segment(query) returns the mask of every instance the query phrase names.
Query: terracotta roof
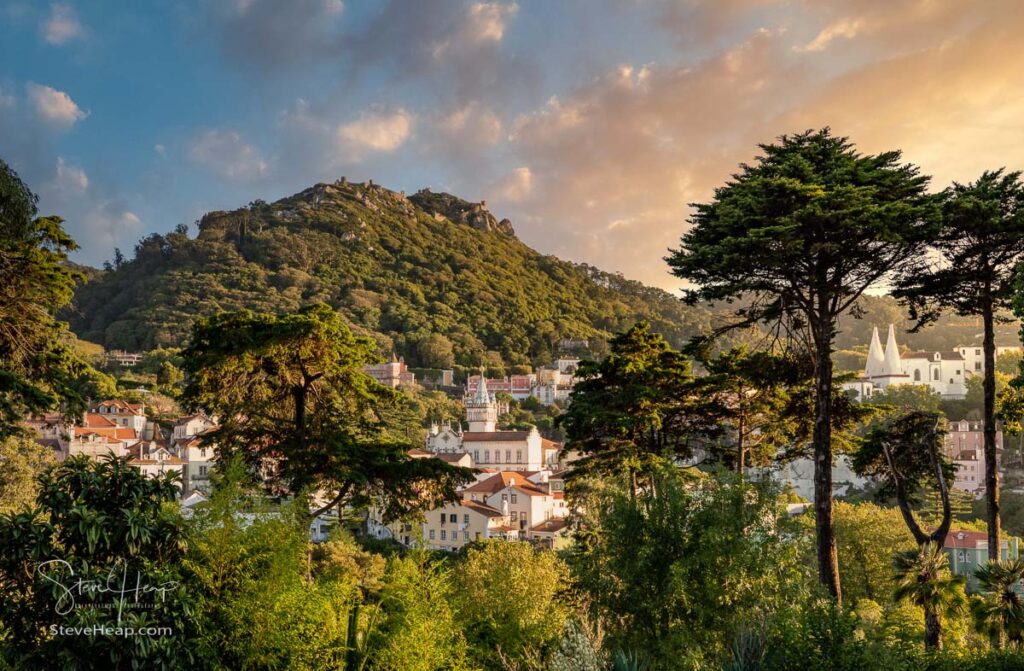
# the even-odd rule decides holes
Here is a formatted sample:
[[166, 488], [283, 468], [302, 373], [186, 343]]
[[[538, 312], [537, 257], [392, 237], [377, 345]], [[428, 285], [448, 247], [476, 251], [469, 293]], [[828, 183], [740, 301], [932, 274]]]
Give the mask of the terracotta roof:
[[440, 459], [448, 463], [456, 463], [462, 460], [469, 455], [465, 452], [458, 452], [456, 453], [438, 453], [433, 456]]
[[469, 509], [489, 517], [503, 517], [502, 512], [492, 507], [485, 504], [467, 499], [462, 501], [461, 505]]
[[134, 428], [126, 427], [88, 427], [84, 433], [80, 433], [80, 428], [75, 430], [75, 435], [82, 435], [95, 434], [118, 440], [128, 440], [137, 439], [137, 434]]
[[514, 441], [519, 441], [526, 440], [531, 433], [528, 431], [506, 431], [484, 432], [470, 432], [468, 431], [463, 433], [464, 442]]
[[958, 352], [954, 351], [938, 352], [915, 351], [913, 352], [908, 352], [901, 355], [901, 359], [918, 359], [922, 358], [930, 360], [933, 360], [934, 354], [939, 353], [942, 360], [955, 361], [963, 361], [964, 357]]
[[126, 411], [138, 415], [144, 414], [144, 404], [131, 404], [119, 399], [112, 399], [103, 401], [95, 405], [94, 408], [105, 407], [110, 407], [115, 408], [121, 411]]
[[468, 493], [481, 493], [489, 495], [511, 486], [528, 495], [549, 495], [546, 491], [539, 488], [532, 482], [527, 479], [527, 472], [502, 471], [482, 481], [463, 490]]
[[102, 415], [98, 413], [86, 413], [84, 417], [84, 425], [87, 427], [93, 427], [97, 428], [106, 427], [118, 427], [117, 423], [106, 415]]
[[[947, 535], [944, 543], [944, 547], [949, 548], [962, 548], [977, 549], [979, 541], [987, 545], [987, 532], [969, 531], [951, 530]], [[1005, 538], [1001, 543], [1006, 543]]]
[[563, 530], [567, 527], [567, 523], [565, 519], [557, 518], [544, 521], [532, 527], [531, 531], [543, 533], [557, 533]]
[[542, 437], [541, 441], [543, 449], [562, 449], [562, 444]]
[[978, 454], [976, 450], [963, 450], [957, 455], [956, 460], [959, 461], [978, 461]]
[[418, 448], [413, 448], [408, 451], [409, 456], [416, 458], [426, 458], [434, 456], [431, 452]]

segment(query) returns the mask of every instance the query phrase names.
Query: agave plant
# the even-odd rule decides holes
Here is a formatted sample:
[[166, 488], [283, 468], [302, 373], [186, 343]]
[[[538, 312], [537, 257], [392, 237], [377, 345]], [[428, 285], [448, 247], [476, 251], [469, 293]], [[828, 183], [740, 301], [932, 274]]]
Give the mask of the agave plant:
[[612, 671], [648, 671], [650, 668], [650, 662], [636, 650], [624, 650], [620, 649], [615, 651], [612, 657]]
[[979, 568], [975, 573], [981, 594], [972, 599], [971, 609], [977, 629], [982, 633], [989, 635], [997, 647], [1003, 647], [1007, 641], [1018, 645], [1024, 642], [1024, 600], [1017, 590], [1024, 578], [1024, 560], [1019, 558], [1011, 561], [992, 560]]
[[898, 601], [908, 601], [922, 608], [924, 612], [925, 628], [925, 647], [930, 650], [942, 648], [942, 615], [960, 612], [968, 605], [964, 587], [966, 581], [964, 577], [950, 575], [947, 556], [937, 543], [926, 543], [913, 550], [896, 554], [894, 560], [897, 582], [893, 597]]

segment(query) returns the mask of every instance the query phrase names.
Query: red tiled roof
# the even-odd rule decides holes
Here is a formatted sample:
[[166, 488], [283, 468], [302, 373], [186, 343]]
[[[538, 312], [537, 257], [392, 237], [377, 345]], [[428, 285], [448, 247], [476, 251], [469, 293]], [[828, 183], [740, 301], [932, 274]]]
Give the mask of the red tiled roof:
[[84, 417], [84, 426], [97, 428], [108, 427], [118, 427], [117, 423], [106, 415], [102, 415], [98, 413], [86, 413]]
[[530, 435], [530, 431], [506, 431], [484, 432], [470, 432], [468, 431], [463, 433], [463, 438], [464, 442], [516, 441], [525, 440]]
[[482, 503], [466, 499], [461, 502], [461, 505], [469, 509], [489, 517], [499, 517], [503, 516], [501, 511]]
[[548, 495], [546, 491], [539, 488], [532, 482], [528, 480], [526, 472], [506, 471], [501, 471], [483, 481], [469, 487], [463, 491], [470, 493], [481, 493], [489, 495], [511, 486], [524, 493], [531, 496]]
[[[943, 547], [950, 548], [956, 548], [977, 549], [979, 542], [987, 544], [987, 532], [952, 530], [947, 534]], [[1003, 539], [1001, 545], [1007, 544], [1007, 540]]]
[[563, 530], [567, 527], [567, 523], [565, 519], [557, 518], [553, 518], [540, 523], [532, 527], [531, 531], [537, 533], [557, 533]]

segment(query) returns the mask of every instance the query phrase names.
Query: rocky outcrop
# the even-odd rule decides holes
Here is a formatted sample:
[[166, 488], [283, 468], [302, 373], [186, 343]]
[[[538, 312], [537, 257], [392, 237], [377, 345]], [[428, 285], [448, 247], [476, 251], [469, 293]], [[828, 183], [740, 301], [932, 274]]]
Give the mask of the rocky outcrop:
[[478, 230], [506, 234], [512, 236], [516, 235], [509, 219], [498, 220], [487, 208], [485, 201], [477, 202], [469, 202], [447, 193], [435, 193], [428, 189], [423, 189], [408, 199], [421, 209], [431, 214], [436, 218], [443, 217], [453, 222], [471, 226]]

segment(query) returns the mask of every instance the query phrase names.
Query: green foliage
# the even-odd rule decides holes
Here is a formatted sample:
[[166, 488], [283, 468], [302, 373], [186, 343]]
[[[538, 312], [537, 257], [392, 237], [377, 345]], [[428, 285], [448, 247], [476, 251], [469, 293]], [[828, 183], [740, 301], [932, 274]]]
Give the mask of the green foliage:
[[394, 557], [389, 560], [379, 600], [381, 623], [372, 629], [367, 642], [367, 668], [382, 671], [453, 671], [467, 668], [467, 644], [461, 629], [457, 626], [453, 605], [455, 600], [452, 574], [441, 565], [430, 561], [426, 553], [421, 551], [406, 557]]
[[650, 658], [654, 669], [700, 668], [701, 661], [723, 656], [739, 626], [757, 621], [800, 594], [808, 577], [797, 561], [801, 536], [786, 532], [787, 519], [779, 513], [773, 489], [724, 475], [692, 481], [669, 467], [657, 472], [650, 485], [633, 496], [625, 482], [620, 486], [596, 489], [581, 504], [586, 512], [572, 558], [573, 575], [605, 626], [607, 646], [629, 650], [642, 650]]
[[896, 601], [906, 601], [923, 608], [925, 620], [925, 648], [939, 650], [942, 646], [942, 616], [959, 614], [966, 610], [968, 601], [965, 592], [966, 577], [962, 576], [951, 576], [948, 566], [948, 558], [940, 543], [926, 543], [916, 549], [896, 554], [893, 562], [896, 575], [896, 586], [893, 596]]
[[179, 231], [141, 239], [131, 260], [82, 287], [76, 294], [75, 310], [67, 315], [77, 333], [106, 347], [140, 351], [185, 345], [195, 320], [222, 311], [292, 312], [309, 303], [324, 302], [339, 310], [343, 321], [358, 334], [373, 336], [382, 352], [398, 351], [411, 366], [445, 364], [451, 358], [461, 367], [548, 362], [560, 337], [588, 338], [595, 344], [643, 318], [677, 346], [710, 325], [711, 311], [684, 307], [673, 295], [586, 265], [578, 265], [540, 254], [507, 233], [483, 230], [433, 213], [435, 204], [417, 195], [409, 200], [377, 186], [322, 184], [272, 204], [259, 203], [231, 212], [211, 212], [201, 219], [197, 239]]
[[1024, 603], [1018, 590], [1024, 577], [1024, 560], [1019, 559], [1004, 561], [991, 560], [976, 570], [975, 574], [980, 594], [973, 597], [970, 605], [978, 630], [992, 637], [1001, 648], [1006, 640], [1018, 646], [1024, 643]]
[[518, 666], [532, 659], [545, 658], [557, 644], [565, 626], [568, 613], [560, 593], [566, 587], [567, 567], [554, 553], [533, 548], [530, 544], [492, 540], [470, 547], [455, 568], [455, 590], [459, 621], [465, 630], [474, 659], [480, 660], [486, 668], [495, 668], [501, 661]]
[[743, 164], [730, 182], [716, 189], [712, 202], [696, 204], [691, 228], [682, 236], [681, 245], [667, 260], [675, 275], [698, 287], [686, 291], [687, 302], [714, 301], [741, 301], [735, 312], [736, 321], [722, 331], [766, 322], [774, 333], [789, 337], [799, 345], [801, 357], [814, 368], [814, 448], [816, 488], [817, 551], [820, 579], [838, 599], [841, 595], [831, 513], [830, 481], [833, 379], [831, 358], [839, 316], [859, 313], [859, 297], [881, 278], [915, 267], [922, 258], [925, 244], [936, 228], [934, 199], [926, 193], [928, 179], [913, 165], [901, 164], [898, 150], [875, 155], [860, 155], [847, 138], [833, 136], [827, 129], [779, 137], [778, 144], [761, 144], [762, 155], [752, 164]]
[[192, 642], [199, 662], [209, 669], [305, 669], [340, 668], [345, 658], [349, 609], [358, 601], [358, 576], [338, 571], [325, 559], [320, 565], [322, 579], [309, 581], [308, 520], [303, 509], [293, 506], [275, 508], [244, 486], [245, 476], [237, 462], [231, 463], [208, 502], [198, 505], [193, 520], [189, 551], [184, 562], [190, 577], [190, 586], [201, 599], [197, 613], [200, 634]]
[[[185, 587], [181, 561], [186, 548], [186, 528], [173, 502], [179, 488], [172, 475], [149, 479], [122, 459], [95, 461], [75, 456], [42, 474], [36, 510], [0, 515], [0, 624], [8, 637], [2, 650], [8, 661], [18, 668], [92, 669], [100, 659], [110, 668], [177, 669], [195, 664], [194, 649], [189, 643], [194, 634], [194, 595]], [[93, 635], [54, 636], [50, 626], [79, 627], [102, 625], [118, 628], [169, 627], [172, 633], [153, 636]], [[110, 590], [122, 585], [160, 591], [124, 594], [124, 600]]]
[[[333, 309], [320, 303], [286, 315], [230, 313], [201, 320], [196, 327], [192, 343], [182, 356], [189, 381], [184, 393], [184, 404], [222, 418], [219, 428], [209, 436], [222, 460], [239, 453], [253, 472], [263, 471], [265, 482], [294, 493], [319, 488], [336, 494], [330, 506], [379, 504], [389, 518], [455, 498], [455, 486], [470, 479], [467, 469], [455, 468], [439, 460], [410, 458], [410, 437], [400, 431], [412, 418], [402, 395], [375, 382], [361, 368], [375, 358], [372, 340], [354, 337]], [[271, 472], [264, 469], [269, 460], [275, 465]]]
[[15, 436], [0, 440], [0, 509], [0, 513], [20, 512], [33, 507], [39, 490], [38, 478], [50, 467], [57, 463], [56, 455], [53, 449], [39, 444], [27, 438]]
[[836, 534], [841, 572], [844, 577], [844, 596], [849, 604], [856, 604], [863, 599], [885, 602], [893, 590], [892, 553], [910, 550], [915, 547], [914, 537], [906, 528], [898, 510], [869, 503], [851, 504], [837, 501], [834, 509]]
[[76, 384], [87, 368], [74, 350], [73, 340], [66, 331], [66, 325], [54, 319], [54, 314], [71, 300], [78, 275], [66, 265], [67, 255], [78, 246], [64, 231], [60, 217], [36, 217], [36, 197], [5, 162], [0, 159], [0, 286], [4, 287], [0, 299], [0, 383], [0, 439], [18, 432], [17, 422], [26, 416], [44, 412], [63, 404], [63, 410], [71, 416], [81, 411], [86, 402]]
[[705, 436], [716, 428], [712, 404], [695, 385], [688, 359], [650, 329], [648, 324], [640, 323], [610, 341], [610, 355], [600, 362], [581, 361], [568, 409], [558, 420], [566, 435], [568, 448], [579, 452], [584, 456], [573, 464], [573, 477], [588, 475], [628, 475], [634, 482], [633, 487], [661, 458], [685, 458], [691, 456], [694, 448], [704, 443]]
[[[931, 390], [931, 388], [925, 385], [898, 384], [888, 386], [881, 390], [875, 392], [862, 402], [877, 406], [884, 406], [905, 411], [912, 411], [935, 412], [939, 411], [942, 399], [940, 394]], [[968, 378], [968, 387], [974, 378]]]

